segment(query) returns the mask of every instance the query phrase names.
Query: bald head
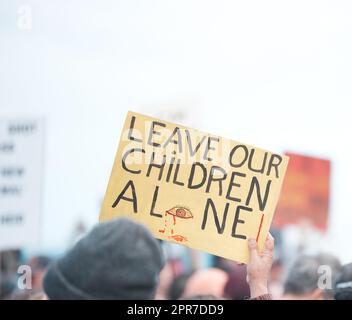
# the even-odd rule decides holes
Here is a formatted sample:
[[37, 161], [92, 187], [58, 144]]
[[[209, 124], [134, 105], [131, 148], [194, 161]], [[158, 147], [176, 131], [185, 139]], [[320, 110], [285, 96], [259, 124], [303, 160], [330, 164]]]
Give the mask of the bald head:
[[222, 298], [224, 295], [224, 289], [228, 279], [227, 273], [219, 269], [211, 268], [197, 271], [191, 276], [186, 285], [183, 295], [184, 298], [195, 296], [213, 296], [217, 298]]

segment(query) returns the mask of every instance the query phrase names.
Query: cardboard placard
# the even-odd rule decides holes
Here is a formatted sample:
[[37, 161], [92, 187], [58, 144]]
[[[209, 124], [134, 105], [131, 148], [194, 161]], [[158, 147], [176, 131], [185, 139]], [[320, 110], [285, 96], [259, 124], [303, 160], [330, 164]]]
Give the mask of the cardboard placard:
[[247, 239], [251, 237], [256, 238], [261, 250], [267, 236], [279, 196], [289, 157], [276, 154], [241, 143], [161, 120], [135, 113], [129, 112], [126, 119], [100, 216], [100, 222], [124, 215], [147, 226], [157, 238], [181, 244], [236, 261], [248, 263]]

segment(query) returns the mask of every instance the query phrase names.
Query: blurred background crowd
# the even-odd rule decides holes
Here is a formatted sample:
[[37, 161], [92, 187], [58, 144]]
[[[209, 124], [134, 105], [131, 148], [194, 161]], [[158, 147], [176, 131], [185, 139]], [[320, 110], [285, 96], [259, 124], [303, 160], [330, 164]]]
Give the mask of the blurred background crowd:
[[[269, 287], [274, 298], [297, 299], [329, 299], [334, 297], [335, 281], [352, 284], [352, 257], [351, 244], [350, 180], [352, 176], [352, 151], [350, 147], [352, 108], [352, 59], [352, 4], [349, 0], [247, 1], [214, 0], [87, 1], [0, 0], [0, 299], [26, 299], [41, 291], [43, 276], [50, 262], [60, 256], [96, 224], [126, 113], [131, 110], [188, 126], [280, 153], [287, 153], [291, 159], [271, 232], [275, 239], [275, 254]], [[248, 297], [245, 267], [234, 262], [174, 244], [161, 243], [167, 259], [157, 293], [158, 299], [174, 299], [200, 294], [237, 299]], [[31, 288], [19, 288], [20, 265], [29, 265], [31, 270]], [[317, 286], [326, 265], [331, 272], [331, 285]]]

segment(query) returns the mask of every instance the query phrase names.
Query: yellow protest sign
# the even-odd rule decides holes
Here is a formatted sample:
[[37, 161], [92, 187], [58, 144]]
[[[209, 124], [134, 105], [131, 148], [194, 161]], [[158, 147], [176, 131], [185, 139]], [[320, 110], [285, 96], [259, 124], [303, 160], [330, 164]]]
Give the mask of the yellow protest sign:
[[248, 262], [247, 238], [252, 237], [258, 240], [259, 249], [262, 249], [270, 227], [288, 162], [288, 157], [280, 155], [241, 143], [161, 120], [135, 113], [129, 112], [126, 118], [115, 160], [100, 215], [100, 222], [124, 215], [147, 226], [157, 238], [181, 244], [240, 262]]

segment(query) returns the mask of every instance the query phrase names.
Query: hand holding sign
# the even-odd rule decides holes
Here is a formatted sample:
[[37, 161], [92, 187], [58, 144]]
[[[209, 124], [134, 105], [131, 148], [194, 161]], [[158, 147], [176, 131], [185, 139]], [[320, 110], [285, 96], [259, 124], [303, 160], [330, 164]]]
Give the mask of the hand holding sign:
[[158, 238], [179, 243], [214, 254], [242, 262], [248, 262], [247, 238], [252, 237], [256, 239], [262, 249], [271, 222], [288, 161], [287, 157], [274, 154], [264, 150], [181, 126], [130, 112], [127, 116], [100, 216], [101, 221], [118, 216], [127, 216], [146, 225]]
[[250, 255], [250, 260], [247, 266], [247, 281], [250, 287], [251, 297], [252, 298], [268, 294], [268, 282], [273, 261], [274, 245], [274, 239], [270, 233], [269, 233], [267, 238], [265, 244], [264, 250], [260, 253], [258, 252], [257, 243], [254, 238], [248, 239], [248, 244]]

